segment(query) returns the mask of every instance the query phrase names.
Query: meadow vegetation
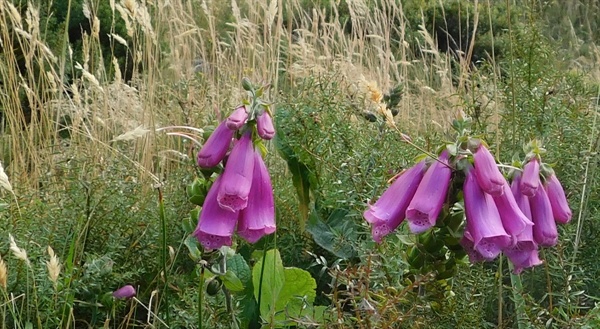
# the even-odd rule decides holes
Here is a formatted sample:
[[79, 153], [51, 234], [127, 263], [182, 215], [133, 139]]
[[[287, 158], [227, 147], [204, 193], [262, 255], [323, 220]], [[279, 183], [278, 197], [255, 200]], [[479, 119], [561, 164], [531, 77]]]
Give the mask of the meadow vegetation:
[[[168, 1], [124, 0], [0, 0], [0, 328], [350, 328], [595, 328], [600, 325], [600, 251], [598, 102], [600, 98], [599, 4], [590, 0], [567, 1], [297, 0]], [[451, 140], [453, 119], [470, 117], [472, 133], [485, 139], [498, 159], [508, 165], [529, 140], [541, 140], [566, 192], [574, 216], [570, 224], [561, 226], [558, 246], [540, 251], [544, 264], [512, 275], [504, 255], [492, 262], [470, 264], [467, 259], [428, 245], [428, 235], [414, 237], [404, 225], [379, 244], [372, 241], [369, 226], [362, 217], [369, 201], [376, 200], [396, 173], [411, 166], [422, 151], [435, 152], [444, 141]], [[244, 77], [264, 88], [263, 98], [271, 103], [278, 135], [265, 146], [275, 197], [277, 232], [252, 245], [236, 237], [232, 248], [208, 252], [191, 235], [196, 224], [203, 194], [214, 175], [196, 166], [196, 154], [215, 127], [239, 105], [246, 95], [241, 83]], [[134, 285], [137, 295], [129, 299], [115, 299], [111, 293], [124, 285]], [[381, 112], [381, 98], [390, 112]]]

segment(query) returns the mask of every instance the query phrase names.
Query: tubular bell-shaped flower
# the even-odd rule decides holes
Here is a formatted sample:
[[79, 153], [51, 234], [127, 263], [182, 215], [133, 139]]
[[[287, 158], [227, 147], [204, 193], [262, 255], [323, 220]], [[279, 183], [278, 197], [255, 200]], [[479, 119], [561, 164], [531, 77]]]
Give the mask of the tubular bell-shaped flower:
[[250, 243], [254, 243], [264, 236], [273, 233], [276, 229], [274, 200], [273, 191], [269, 174], [259, 150], [254, 150], [254, 171], [252, 179], [252, 185], [248, 199], [248, 204], [246, 208], [241, 211], [238, 224], [238, 235]]
[[459, 242], [467, 254], [470, 262], [473, 263], [482, 262], [486, 260], [475, 248], [472, 235], [470, 233], [466, 227], [463, 234], [463, 236]]
[[126, 285], [113, 292], [113, 297], [117, 299], [125, 299], [130, 298], [136, 295], [136, 291], [134, 287], [131, 285]]
[[232, 130], [237, 130], [241, 128], [246, 122], [248, 118], [249, 114], [248, 113], [245, 105], [243, 105], [236, 108], [226, 120], [227, 127]]
[[197, 163], [200, 167], [207, 168], [213, 167], [223, 160], [229, 148], [234, 132], [227, 127], [225, 121], [222, 121], [219, 125], [206, 141], [197, 156]]
[[535, 224], [533, 228], [533, 235], [535, 240], [540, 246], [549, 247], [557, 245], [558, 235], [556, 224], [552, 212], [551, 204], [545, 189], [540, 188], [534, 196], [529, 198], [533, 223]]
[[538, 247], [533, 237], [533, 226], [527, 226], [523, 232], [517, 236], [516, 244], [511, 248], [504, 250], [504, 252], [508, 258], [514, 265], [514, 273], [519, 274], [523, 269], [539, 265], [542, 263], [538, 254]]
[[523, 173], [520, 184], [521, 193], [529, 197], [531, 197], [535, 195], [537, 191], [540, 184], [540, 180], [539, 176], [540, 172], [540, 165], [536, 156], [524, 165]]
[[379, 243], [383, 237], [387, 235], [397, 228], [404, 219], [406, 215], [406, 210], [417, 189], [418, 186], [423, 177], [426, 164], [425, 161], [421, 161], [401, 174], [381, 196], [374, 205], [369, 204], [368, 208], [363, 215], [366, 221], [372, 224], [372, 236], [375, 241]]
[[232, 238], [238, 218], [239, 212], [232, 212], [219, 206], [217, 199], [218, 192], [222, 186], [224, 180], [223, 176], [219, 176], [212, 185], [207, 194], [199, 216], [199, 221], [197, 227], [192, 235], [196, 237], [201, 244], [207, 249], [217, 249], [225, 245], [231, 246], [232, 242]]
[[497, 208], [491, 195], [484, 192], [477, 182], [477, 172], [472, 169], [467, 173], [463, 187], [465, 210], [467, 224], [467, 228], [473, 239], [474, 247], [481, 255], [484, 259], [491, 260], [498, 256], [502, 249], [508, 247], [511, 243], [511, 238], [506, 232], [504, 228]]
[[411, 231], [416, 234], [424, 232], [435, 225], [439, 214], [442, 210], [443, 204], [446, 198], [452, 172], [448, 164], [449, 155], [447, 151], [443, 151], [438, 160], [432, 163], [419, 184], [415, 194], [406, 211], [406, 217]]
[[252, 139], [252, 133], [248, 131], [236, 142], [230, 154], [222, 176], [222, 181], [217, 198], [218, 202], [221, 207], [230, 211], [238, 211], [246, 207], [252, 183], [252, 177], [254, 169], [254, 153]]
[[555, 221], [561, 224], [566, 224], [571, 220], [572, 216], [572, 212], [569, 206], [565, 193], [561, 184], [553, 172], [546, 180], [545, 188], [549, 199]]
[[503, 192], [505, 179], [497, 166], [494, 157], [484, 145], [481, 143], [474, 154], [474, 165], [478, 183], [481, 189], [485, 192], [492, 195], [501, 195]]
[[260, 115], [256, 118], [257, 130], [258, 134], [261, 138], [265, 140], [269, 140], [273, 138], [275, 134], [275, 130], [272, 119], [269, 113], [266, 111]]
[[500, 215], [504, 229], [513, 239], [513, 245], [517, 243], [517, 236], [523, 232], [528, 226], [532, 228], [533, 223], [522, 211], [516, 201], [507, 182], [505, 182], [504, 189], [505, 193], [498, 196], [493, 196], [493, 199]]

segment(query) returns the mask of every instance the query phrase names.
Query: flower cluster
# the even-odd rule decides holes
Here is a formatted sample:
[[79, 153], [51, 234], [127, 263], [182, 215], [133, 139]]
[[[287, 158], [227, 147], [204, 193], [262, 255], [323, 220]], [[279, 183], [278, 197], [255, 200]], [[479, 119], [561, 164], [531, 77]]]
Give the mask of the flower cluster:
[[[210, 168], [224, 162], [224, 169], [221, 175], [214, 181], [205, 198], [197, 227], [193, 234], [206, 249], [217, 249], [224, 245], [231, 246], [233, 234], [237, 226], [237, 234], [252, 244], [265, 235], [273, 233], [276, 228], [273, 190], [270, 178], [259, 148], [254, 145], [253, 136], [257, 135], [263, 139], [268, 140], [274, 137], [275, 131], [271, 116], [264, 105], [257, 107], [242, 105], [235, 109], [231, 115], [216, 128], [199, 152], [197, 158], [198, 165], [203, 168]], [[233, 146], [229, 152], [232, 142]]]
[[[502, 251], [513, 264], [515, 273], [520, 273], [523, 269], [541, 264], [538, 254], [538, 247], [550, 247], [556, 245], [558, 236], [556, 223], [568, 223], [572, 216], [564, 191], [552, 169], [541, 163], [539, 154], [532, 153], [528, 155], [529, 160], [521, 170], [513, 170], [511, 185], [505, 178], [499, 169], [493, 156], [481, 142], [477, 142], [473, 150], [468, 150], [451, 158], [446, 148], [438, 158], [429, 165], [423, 160], [401, 174], [382, 195], [377, 202], [364, 212], [364, 217], [372, 226], [372, 236], [375, 241], [380, 242], [382, 238], [398, 227], [405, 218], [408, 222], [409, 228], [415, 234], [425, 232], [437, 224], [439, 216], [447, 200], [448, 191], [453, 175], [453, 168], [460, 167], [464, 168], [464, 181], [462, 188], [464, 202], [465, 224], [463, 236], [460, 242], [472, 262], [494, 260]], [[466, 155], [472, 153], [472, 162]]]

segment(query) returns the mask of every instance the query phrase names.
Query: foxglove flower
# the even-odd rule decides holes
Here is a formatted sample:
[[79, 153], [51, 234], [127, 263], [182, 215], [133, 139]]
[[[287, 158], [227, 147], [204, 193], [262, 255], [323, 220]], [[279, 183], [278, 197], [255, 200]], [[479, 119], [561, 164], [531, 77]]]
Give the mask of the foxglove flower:
[[474, 155], [474, 165], [478, 183], [481, 189], [485, 192], [492, 195], [501, 195], [503, 192], [505, 179], [497, 167], [494, 157], [484, 145], [480, 144]]
[[269, 174], [259, 150], [254, 150], [254, 172], [252, 178], [252, 185], [248, 199], [248, 204], [246, 208], [241, 211], [238, 224], [238, 235], [250, 243], [254, 243], [264, 236], [272, 233], [276, 230], [274, 200], [273, 191]]
[[535, 240], [540, 246], [549, 247], [557, 245], [558, 235], [556, 224], [552, 212], [551, 204], [545, 189], [540, 188], [534, 196], [529, 198], [533, 222], [535, 224], [533, 228], [533, 235]]
[[381, 196], [374, 205], [369, 204], [368, 208], [363, 215], [367, 222], [372, 223], [372, 236], [375, 241], [380, 243], [382, 238], [390, 233], [399, 226], [405, 217], [407, 208], [417, 189], [417, 188], [423, 177], [426, 165], [424, 160], [404, 172], [392, 184]]
[[569, 222], [572, 217], [572, 213], [570, 208], [568, 204], [566, 196], [561, 184], [554, 173], [553, 173], [547, 178], [545, 187], [550, 203], [555, 221], [561, 224], [565, 224]]
[[197, 156], [197, 163], [200, 167], [207, 168], [213, 167], [223, 160], [229, 148], [234, 133], [235, 132], [227, 128], [225, 121], [222, 121], [219, 125], [206, 141]]
[[406, 217], [411, 231], [416, 234], [424, 232], [435, 225], [439, 214], [441, 211], [446, 198], [452, 172], [448, 164], [449, 155], [445, 150], [440, 156], [438, 160], [433, 163], [426, 172], [417, 189], [415, 194], [406, 211]]
[[521, 191], [525, 196], [531, 197], [535, 195], [537, 191], [540, 184], [540, 180], [539, 176], [540, 172], [540, 166], [539, 162], [536, 158], [532, 158], [524, 167], [520, 185]]
[[498, 210], [504, 228], [508, 234], [512, 237], [513, 245], [517, 243], [517, 236], [525, 230], [527, 226], [532, 227], [533, 223], [522, 211], [516, 201], [507, 182], [505, 180], [504, 191], [506, 192], [498, 196], [493, 196], [493, 199]]
[[222, 181], [217, 198], [219, 205], [223, 208], [233, 212], [243, 209], [247, 206], [248, 198], [252, 183], [252, 176], [254, 169], [254, 155], [253, 144], [251, 138], [251, 132], [248, 131], [236, 142], [230, 154], [222, 176]]
[[246, 122], [249, 116], [247, 112], [245, 104], [235, 109], [232, 113], [226, 120], [226, 124], [229, 129], [233, 130], [237, 130], [241, 128]]
[[256, 120], [258, 134], [261, 138], [265, 140], [269, 140], [273, 138], [275, 134], [275, 130], [272, 119], [268, 112], [265, 112], [258, 116]]
[[460, 241], [460, 243], [463, 248], [467, 254], [470, 262], [473, 263], [482, 262], [486, 260], [475, 248], [472, 235], [470, 233], [466, 227], [463, 234], [463, 236]]
[[511, 185], [511, 192], [519, 208], [526, 217], [532, 222], [531, 210], [529, 202], [529, 198], [522, 193], [520, 185], [521, 179], [521, 172], [515, 172]]
[[117, 299], [127, 299], [135, 296], [136, 292], [135, 288], [131, 285], [126, 285], [113, 292], [113, 297]]
[[465, 210], [467, 225], [467, 229], [471, 235], [475, 250], [477, 250], [482, 257], [488, 260], [494, 259], [505, 248], [511, 244], [511, 239], [504, 229], [498, 210], [491, 195], [484, 192], [477, 182], [477, 171], [471, 170], [467, 173], [463, 187]]
[[539, 265], [542, 263], [539, 257], [537, 244], [534, 240], [533, 235], [533, 226], [526, 226], [525, 230], [517, 236], [517, 241], [514, 247], [504, 250], [504, 252], [514, 266], [514, 273], [517, 274], [521, 273], [523, 269]]
[[232, 238], [238, 218], [239, 212], [233, 212], [222, 208], [217, 201], [218, 192], [222, 186], [224, 180], [224, 176], [219, 176], [212, 185], [207, 194], [199, 216], [199, 221], [197, 227], [192, 235], [196, 237], [201, 244], [207, 249], [217, 249], [225, 245], [231, 246], [232, 242]]

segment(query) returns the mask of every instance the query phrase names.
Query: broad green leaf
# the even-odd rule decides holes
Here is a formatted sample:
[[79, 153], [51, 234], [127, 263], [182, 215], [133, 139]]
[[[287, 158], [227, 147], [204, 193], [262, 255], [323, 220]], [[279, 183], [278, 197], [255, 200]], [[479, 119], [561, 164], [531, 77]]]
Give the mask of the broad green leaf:
[[249, 290], [252, 286], [252, 280], [250, 268], [244, 259], [240, 254], [235, 254], [235, 255], [227, 259], [227, 268], [234, 273], [244, 286], [244, 290]]
[[225, 274], [220, 277], [223, 283], [227, 289], [233, 292], [239, 292], [244, 290], [244, 286], [241, 281], [232, 270], [228, 270]]
[[275, 309], [276, 313], [275, 320], [280, 323], [285, 323], [286, 319], [293, 318], [298, 318], [303, 315], [306, 315], [306, 308], [312, 306], [316, 296], [316, 282], [312, 277], [309, 272], [295, 267], [291, 267], [284, 270], [285, 283], [278, 296]]
[[332, 253], [338, 257], [345, 259], [356, 257], [357, 253], [352, 244], [358, 237], [356, 231], [356, 222], [347, 218], [348, 211], [344, 209], [335, 209], [326, 221], [323, 221], [314, 208], [311, 212], [307, 227], [307, 231], [310, 233], [317, 244]]
[[[278, 250], [274, 249], [268, 251], [263, 258], [256, 262], [252, 271], [252, 280], [254, 288], [254, 295], [257, 301], [260, 300], [259, 310], [262, 317], [267, 320], [272, 318], [275, 311], [275, 306], [279, 295], [285, 283], [285, 277], [283, 264]], [[263, 268], [263, 262], [264, 264], [264, 271]]]
[[198, 242], [196, 238], [192, 236], [188, 236], [184, 241], [184, 243], [188, 250], [192, 259], [192, 260], [197, 261], [201, 259], [202, 255], [201, 251], [198, 248]]

